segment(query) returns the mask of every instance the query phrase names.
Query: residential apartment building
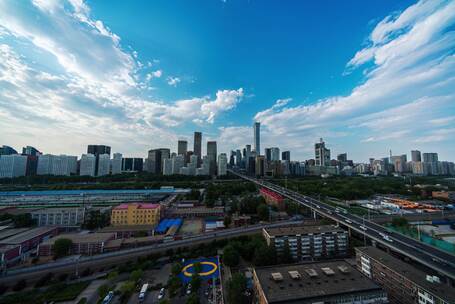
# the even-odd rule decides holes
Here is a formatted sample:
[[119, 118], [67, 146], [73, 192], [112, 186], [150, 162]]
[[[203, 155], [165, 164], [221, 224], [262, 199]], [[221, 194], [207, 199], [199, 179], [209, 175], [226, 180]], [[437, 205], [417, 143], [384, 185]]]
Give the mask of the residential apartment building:
[[80, 176], [95, 176], [96, 174], [96, 156], [92, 154], [84, 154], [81, 156], [80, 163]]
[[14, 154], [8, 155], [0, 155], [0, 178], [11, 178], [18, 177], [26, 175], [27, 157], [22, 155]]
[[268, 245], [273, 246], [276, 250], [278, 255], [282, 253], [285, 245], [289, 246], [290, 252], [294, 260], [308, 260], [338, 257], [343, 257], [347, 255], [349, 246], [348, 232], [340, 228], [328, 224], [323, 226], [302, 226], [296, 227], [266, 228], [263, 229], [263, 235]]
[[32, 219], [36, 220], [36, 224], [39, 226], [58, 226], [63, 227], [80, 226], [84, 221], [85, 212], [85, 208], [81, 207], [68, 207], [66, 208], [46, 208], [35, 210], [30, 212]]
[[37, 171], [37, 175], [48, 175], [65, 176], [69, 176], [77, 173], [77, 156], [57, 155], [46, 154], [44, 155], [39, 155], [38, 158]]
[[374, 247], [356, 247], [356, 254], [357, 268], [366, 276], [374, 281], [379, 285], [388, 293], [389, 297], [390, 303], [411, 304], [444, 304], [455, 303], [455, 289], [440, 281], [438, 277], [425, 273], [413, 266], [399, 259], [394, 257], [379, 249]]
[[160, 204], [138, 203], [131, 203], [129, 204], [122, 204], [112, 209], [111, 218], [111, 225], [115, 226], [130, 225], [157, 225], [160, 220]]

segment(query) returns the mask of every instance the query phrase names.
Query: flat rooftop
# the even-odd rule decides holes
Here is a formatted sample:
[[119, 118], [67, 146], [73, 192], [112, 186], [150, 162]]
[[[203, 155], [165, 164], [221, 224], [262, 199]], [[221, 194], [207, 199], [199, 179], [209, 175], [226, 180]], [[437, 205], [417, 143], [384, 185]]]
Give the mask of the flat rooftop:
[[9, 229], [5, 229], [0, 231], [0, 241], [2, 240], [26, 231], [30, 229], [28, 228], [13, 228]]
[[343, 260], [312, 263], [303, 263], [279, 266], [272, 266], [255, 268], [254, 270], [267, 300], [270, 303], [303, 301], [312, 299], [316, 300], [322, 297], [332, 297], [338, 295], [382, 290], [379, 286], [365, 276], [347, 262]]
[[363, 253], [373, 259], [390, 269], [402, 275], [411, 281], [447, 301], [451, 303], [455, 301], [455, 288], [449, 288], [446, 284], [442, 283], [432, 283], [427, 281], [426, 278], [427, 273], [424, 272], [401, 260], [392, 256], [381, 250], [375, 247], [370, 246], [368, 247], [357, 247], [356, 251]]
[[0, 240], [0, 244], [20, 244], [24, 242], [34, 238], [50, 232], [58, 228], [54, 227], [38, 227], [36, 228], [32, 228], [25, 231], [2, 240]]
[[190, 189], [172, 188], [164, 188], [162, 189], [138, 189], [124, 190], [120, 189], [116, 190], [54, 190], [32, 191], [6, 191], [0, 192], [0, 196], [37, 196], [70, 195], [115, 195], [126, 194], [124, 195], [133, 194], [141, 194], [145, 195], [150, 194], [163, 194], [182, 193], [186, 193], [191, 191]]
[[42, 245], [52, 245], [59, 239], [68, 239], [72, 240], [73, 243], [97, 243], [106, 242], [111, 239], [114, 238], [115, 234], [113, 233], [85, 233], [83, 234], [79, 233], [76, 233], [72, 234], [61, 234], [52, 238], [49, 239], [43, 242]]
[[313, 234], [325, 233], [336, 232], [345, 232], [345, 230], [336, 227], [332, 225], [324, 225], [320, 226], [294, 226], [286, 227], [268, 228], [264, 228], [267, 234], [271, 236], [277, 236], [298, 235], [303, 235], [312, 233]]

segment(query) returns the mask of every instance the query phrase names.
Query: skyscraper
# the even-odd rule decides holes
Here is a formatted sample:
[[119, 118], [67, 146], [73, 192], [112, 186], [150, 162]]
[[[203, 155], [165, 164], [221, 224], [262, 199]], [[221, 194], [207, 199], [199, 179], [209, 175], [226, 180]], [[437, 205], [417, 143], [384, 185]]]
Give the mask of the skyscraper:
[[96, 174], [95, 165], [96, 167], [96, 156], [92, 154], [84, 154], [81, 156], [80, 163], [80, 175], [83, 176], [95, 176]]
[[277, 147], [272, 147], [271, 150], [271, 161], [279, 161], [280, 159], [280, 149]]
[[89, 154], [93, 154], [95, 157], [95, 175], [100, 175], [98, 174], [99, 160], [99, 155], [106, 154], [110, 157], [111, 148], [110, 146], [102, 145], [88, 145], [87, 152]]
[[4, 146], [0, 147], [0, 155], [7, 155], [18, 154], [16, 150], [13, 148], [9, 146], [3, 145]]
[[260, 145], [260, 122], [255, 122], [253, 127], [254, 129], [254, 149], [256, 153], [256, 155], [260, 155], [261, 154]]
[[186, 140], [179, 140], [178, 143], [178, 153], [176, 154], [186, 156], [188, 143], [187, 142]]
[[122, 171], [122, 154], [120, 153], [115, 153], [113, 154], [113, 158], [111, 161], [111, 172], [113, 175], [116, 174], [120, 174]]
[[282, 154], [282, 160], [285, 161], [290, 161], [290, 151], [283, 151]]
[[27, 156], [20, 155], [16, 154], [9, 154], [5, 155], [0, 155], [0, 178], [12, 178], [26, 175], [26, 170]]
[[338, 161], [343, 163], [344, 161], [344, 163], [347, 162], [347, 153], [341, 153], [343, 154], [339, 154], [338, 153], [337, 158]]
[[202, 152], [201, 154], [202, 140], [202, 133], [200, 132], [194, 132], [194, 141], [193, 154], [197, 156], [198, 158], [198, 167], [201, 162]]
[[208, 141], [207, 144], [207, 156], [209, 160], [209, 174], [212, 175], [216, 175], [216, 170], [217, 170], [216, 166], [217, 156], [217, 145], [216, 141]]
[[227, 156], [225, 153], [221, 153], [218, 158], [218, 176], [223, 176], [227, 174]]
[[148, 151], [148, 157], [146, 160], [146, 167], [147, 171], [153, 173], [157, 174], [161, 174], [163, 169], [163, 165], [164, 159], [170, 159], [170, 149], [165, 148], [162, 148], [158, 149], [153, 149]]
[[325, 147], [325, 144], [322, 138], [321, 138], [319, 143], [315, 143], [315, 165], [318, 166], [328, 166], [330, 163], [330, 150]]
[[22, 148], [22, 155], [27, 155], [36, 156], [40, 154], [40, 152], [35, 148], [31, 146], [27, 146]]
[[272, 148], [265, 148], [265, 152], [264, 157], [265, 155], [265, 160], [266, 162], [270, 162], [272, 159]]
[[417, 150], [412, 150], [411, 153], [411, 158], [412, 162], [421, 162], [421, 152]]

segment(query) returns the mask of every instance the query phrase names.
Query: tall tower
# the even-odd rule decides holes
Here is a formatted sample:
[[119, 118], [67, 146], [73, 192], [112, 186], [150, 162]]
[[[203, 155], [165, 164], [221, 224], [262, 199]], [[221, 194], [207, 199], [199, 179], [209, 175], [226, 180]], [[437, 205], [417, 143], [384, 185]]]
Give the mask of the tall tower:
[[209, 172], [210, 175], [214, 175], [216, 174], [217, 154], [217, 142], [215, 141], [207, 141], [207, 155], [210, 163]]
[[202, 153], [201, 155], [202, 136], [202, 133], [200, 132], [194, 132], [194, 142], [193, 155], [196, 155], [198, 158], [198, 166], [200, 165]]
[[178, 153], [176, 154], [181, 155], [182, 155], [186, 156], [187, 150], [187, 141], [185, 140], [179, 140], [178, 143]]
[[260, 144], [260, 122], [255, 122], [253, 127], [254, 129], [254, 149], [256, 153], [256, 155], [261, 155]]

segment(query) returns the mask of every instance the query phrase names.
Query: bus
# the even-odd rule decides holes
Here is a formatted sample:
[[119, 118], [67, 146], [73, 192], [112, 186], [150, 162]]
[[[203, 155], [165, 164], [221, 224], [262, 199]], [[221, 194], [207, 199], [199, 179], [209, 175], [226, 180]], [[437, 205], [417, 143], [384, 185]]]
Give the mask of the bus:
[[140, 291], [139, 296], [139, 298], [138, 296], [140, 302], [143, 302], [145, 298], [146, 294], [146, 293], [148, 289], [149, 283], [148, 285], [147, 283], [143, 285]]

